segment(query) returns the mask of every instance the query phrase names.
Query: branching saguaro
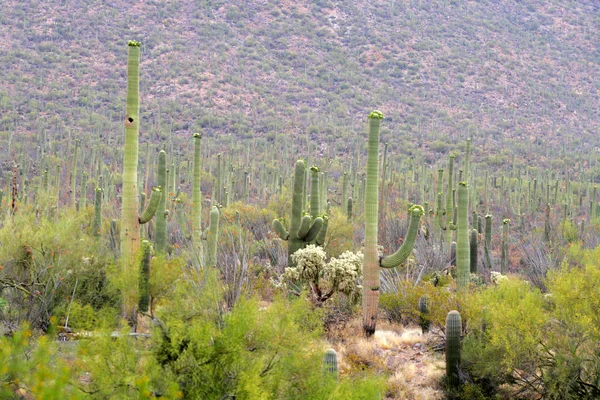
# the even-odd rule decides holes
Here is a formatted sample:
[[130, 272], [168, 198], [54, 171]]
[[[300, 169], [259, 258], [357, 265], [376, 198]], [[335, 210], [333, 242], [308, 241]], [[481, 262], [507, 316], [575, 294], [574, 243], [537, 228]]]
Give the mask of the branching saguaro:
[[297, 250], [304, 248], [309, 244], [313, 244], [322, 245], [325, 239], [327, 228], [328, 215], [320, 216], [319, 201], [320, 197], [318, 181], [318, 176], [319, 170], [316, 166], [311, 167], [311, 173], [313, 180], [311, 199], [311, 214], [303, 214], [303, 200], [306, 187], [305, 173], [306, 167], [304, 160], [297, 160], [295, 168], [295, 172], [292, 202], [292, 213], [290, 222], [289, 231], [285, 229], [280, 219], [273, 220], [273, 229], [278, 234], [281, 239], [288, 241], [288, 266], [292, 267], [295, 266], [292, 256]]
[[419, 205], [415, 205], [410, 208], [410, 222], [406, 237], [400, 248], [393, 254], [386, 257], [379, 257], [377, 246], [378, 226], [378, 196], [379, 168], [378, 153], [380, 129], [383, 114], [379, 111], [374, 111], [369, 114], [369, 129], [365, 208], [365, 233], [363, 279], [363, 328], [366, 335], [370, 336], [375, 332], [380, 284], [379, 268], [395, 268], [405, 261], [412, 251], [420, 223], [420, 219], [424, 212], [423, 207]]

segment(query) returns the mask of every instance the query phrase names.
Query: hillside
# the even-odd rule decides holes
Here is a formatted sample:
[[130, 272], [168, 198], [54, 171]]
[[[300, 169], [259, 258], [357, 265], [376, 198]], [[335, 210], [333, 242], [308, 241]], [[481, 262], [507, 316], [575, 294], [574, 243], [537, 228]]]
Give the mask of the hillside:
[[[70, 134], [90, 135], [110, 144], [121, 141], [124, 104], [126, 41], [131, 38], [143, 42], [142, 85], [142, 130], [155, 143], [202, 129], [210, 137], [273, 139], [278, 133], [302, 143], [316, 138], [321, 153], [347, 153], [354, 141], [362, 143], [365, 115], [374, 107], [382, 110], [387, 118], [382, 140], [402, 154], [424, 158], [430, 165], [469, 135], [480, 152], [474, 156], [485, 162], [491, 149], [497, 156], [489, 162], [507, 161], [512, 154], [531, 164], [545, 166], [550, 148], [587, 153], [600, 144], [595, 134], [600, 128], [598, 118], [599, 7], [591, 1], [368, 1], [353, 2], [268, 0], [230, 1], [83, 1], [3, 0], [0, 18], [0, 143], [5, 147], [8, 138], [43, 137], [43, 132], [56, 139]], [[556, 166], [569, 165], [552, 154]], [[215, 146], [227, 145], [220, 139]]]

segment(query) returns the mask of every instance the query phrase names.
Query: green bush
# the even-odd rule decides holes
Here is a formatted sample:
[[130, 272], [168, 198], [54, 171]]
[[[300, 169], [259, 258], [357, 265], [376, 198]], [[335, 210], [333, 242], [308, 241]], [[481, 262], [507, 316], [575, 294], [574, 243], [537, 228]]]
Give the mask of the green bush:
[[0, 398], [8, 399], [34, 398], [47, 400], [76, 399], [83, 398], [83, 393], [71, 384], [74, 377], [66, 363], [58, 358], [56, 348], [49, 337], [45, 336], [40, 337], [36, 343], [32, 344], [32, 332], [26, 324], [18, 330], [11, 337], [0, 336]]
[[0, 230], [0, 295], [8, 304], [3, 313], [3, 323], [11, 330], [27, 321], [32, 328], [46, 329], [49, 325], [50, 316], [59, 309], [65, 309], [77, 281], [76, 300], [83, 305], [88, 304], [97, 309], [107, 306], [115, 306], [118, 302], [117, 293], [109, 289], [105, 271], [108, 262], [97, 240], [85, 234], [92, 221], [93, 210], [89, 208], [78, 213], [73, 210], [68, 210], [59, 213], [58, 218], [47, 215], [43, 212], [36, 214], [28, 205], [22, 205], [15, 215], [5, 220]]
[[590, 399], [599, 397], [600, 353], [598, 346], [600, 339], [598, 312], [600, 305], [600, 247], [592, 251], [582, 251], [582, 266], [570, 267], [565, 263], [561, 269], [550, 272], [546, 283], [549, 293], [543, 294], [528, 283], [515, 278], [499, 282], [496, 286], [474, 293], [464, 302], [468, 331], [463, 347], [463, 365], [476, 382], [485, 385], [488, 393], [496, 392], [501, 389], [516, 394], [541, 397], [551, 399]]
[[419, 300], [425, 294], [428, 298], [430, 325], [440, 328], [445, 327], [445, 320], [448, 312], [455, 309], [460, 311], [461, 307], [460, 300], [449, 286], [436, 287], [429, 282], [423, 282], [419, 285], [415, 286], [412, 282], [406, 281], [397, 282], [398, 293], [386, 293], [382, 294], [379, 301], [381, 306], [391, 321], [406, 324], [413, 323], [418, 325], [420, 321]]
[[[241, 299], [230, 313], [221, 314], [211, 306], [210, 293], [205, 292], [196, 299], [188, 299], [164, 309], [164, 327], [160, 330], [155, 350], [156, 360], [177, 379], [185, 398], [219, 399], [233, 396], [238, 399], [345, 399], [349, 398], [380, 399], [384, 389], [384, 382], [376, 378], [366, 378], [357, 380], [343, 379], [337, 387], [334, 381], [324, 378], [321, 373], [321, 363], [324, 346], [320, 341], [322, 323], [320, 313], [313, 310], [309, 302], [299, 299], [292, 301], [277, 299], [270, 304], [261, 306], [256, 299]], [[181, 293], [191, 293], [195, 291], [182, 282]]]

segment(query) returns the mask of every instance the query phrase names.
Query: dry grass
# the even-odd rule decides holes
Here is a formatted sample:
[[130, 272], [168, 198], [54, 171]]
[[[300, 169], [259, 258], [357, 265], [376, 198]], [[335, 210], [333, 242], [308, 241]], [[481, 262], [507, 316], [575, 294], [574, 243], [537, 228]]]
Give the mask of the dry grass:
[[373, 373], [384, 374], [388, 375], [388, 390], [385, 399], [397, 399], [412, 400], [429, 399], [433, 400], [446, 398], [441, 386], [442, 377], [445, 373], [444, 368], [443, 355], [428, 350], [429, 341], [434, 338], [429, 335], [422, 335], [419, 327], [406, 327], [381, 321], [375, 334], [370, 338], [365, 338], [362, 332], [362, 322], [358, 318], [352, 320], [335, 330], [335, 334], [330, 336], [330, 344], [338, 353], [339, 369], [342, 376], [369, 370]]

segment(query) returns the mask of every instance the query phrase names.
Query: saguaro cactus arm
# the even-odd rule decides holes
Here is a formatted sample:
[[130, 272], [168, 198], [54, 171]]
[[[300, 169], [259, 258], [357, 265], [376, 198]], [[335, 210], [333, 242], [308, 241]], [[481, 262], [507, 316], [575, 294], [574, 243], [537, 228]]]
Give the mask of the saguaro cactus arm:
[[323, 222], [322, 227], [321, 227], [317, 236], [315, 242], [317, 245], [321, 246], [324, 244], [327, 230], [328, 226], [329, 217], [325, 214], [322, 218]]
[[411, 253], [419, 230], [420, 217], [424, 214], [424, 210], [422, 206], [418, 205], [413, 205], [410, 209], [410, 219], [408, 231], [402, 245], [395, 253], [383, 258], [380, 262], [380, 266], [384, 268], [394, 268], [406, 260]]
[[158, 208], [158, 206], [162, 196], [162, 187], [155, 187], [152, 191], [147, 207], [139, 218], [139, 223], [144, 224], [150, 221], [155, 214]]
[[279, 219], [275, 219], [272, 224], [274, 230], [282, 240], [288, 240], [289, 234], [289, 233], [283, 226], [283, 225]]
[[323, 226], [324, 222], [322, 217], [317, 217], [313, 222], [310, 228], [306, 234], [304, 238], [304, 240], [308, 243], [309, 243], [315, 240], [319, 234]]

